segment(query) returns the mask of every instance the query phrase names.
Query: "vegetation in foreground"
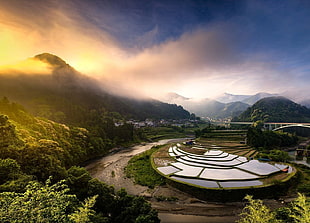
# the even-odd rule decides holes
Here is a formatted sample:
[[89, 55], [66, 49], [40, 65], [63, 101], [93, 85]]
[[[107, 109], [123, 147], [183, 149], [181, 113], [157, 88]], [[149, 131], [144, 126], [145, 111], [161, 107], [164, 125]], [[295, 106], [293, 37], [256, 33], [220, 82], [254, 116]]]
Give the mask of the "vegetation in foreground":
[[310, 203], [304, 195], [299, 194], [295, 201], [294, 201], [288, 205], [290, 206], [281, 208], [271, 211], [268, 207], [263, 204], [263, 201], [259, 200], [254, 200], [251, 196], [247, 195], [245, 198], [248, 202], [247, 206], [243, 210], [241, 214], [241, 219], [236, 222], [241, 223], [292, 223], [296, 222], [301, 223], [310, 223]]
[[[102, 138], [87, 129], [61, 124], [45, 119], [35, 117], [25, 111], [23, 107], [14, 103], [10, 103], [6, 98], [0, 101], [0, 213], [0, 222], [104, 222], [108, 223], [133, 222], [147, 222], [152, 223], [159, 222], [156, 211], [152, 210], [151, 206], [141, 197], [135, 197], [127, 194], [125, 190], [117, 191], [97, 179], [93, 179], [85, 169], [74, 166], [95, 154], [104, 153], [111, 144], [109, 138]], [[125, 130], [114, 134], [128, 134], [127, 130]], [[47, 179], [48, 183], [44, 184]]]
[[[69, 169], [67, 178], [60, 182], [53, 184], [50, 179], [44, 184], [34, 181], [29, 181], [25, 189], [20, 187], [20, 192], [4, 192], [0, 193], [0, 222], [87, 222], [124, 223], [155, 223], [159, 222], [157, 212], [151, 208], [151, 206], [144, 198], [128, 195], [124, 189], [115, 192], [113, 188], [96, 179], [92, 178], [84, 168], [74, 166]], [[16, 169], [17, 165], [11, 162], [11, 165], [4, 165], [0, 166], [1, 173], [10, 166], [12, 171], [8, 174], [13, 178], [2, 185], [2, 189], [14, 187], [20, 184], [21, 178], [14, 177], [14, 173], [18, 173], [25, 176], [25, 174]], [[7, 162], [7, 160], [0, 160], [2, 164]]]
[[299, 164], [295, 164], [295, 166], [298, 170], [300, 174], [300, 182], [297, 187], [297, 191], [304, 194], [309, 197], [310, 195], [310, 167], [304, 166], [306, 165]]

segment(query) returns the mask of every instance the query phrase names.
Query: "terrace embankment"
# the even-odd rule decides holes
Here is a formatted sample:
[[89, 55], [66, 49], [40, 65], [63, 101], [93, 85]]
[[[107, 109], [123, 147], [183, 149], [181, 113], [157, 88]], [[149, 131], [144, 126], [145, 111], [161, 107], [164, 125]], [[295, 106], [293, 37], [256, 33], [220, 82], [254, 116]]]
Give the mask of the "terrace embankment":
[[202, 139], [195, 143], [191, 142], [187, 144], [176, 144], [162, 148], [153, 154], [151, 160], [153, 168], [160, 174], [166, 178], [167, 183], [171, 186], [203, 200], [224, 202], [241, 201], [246, 194], [251, 194], [258, 198], [278, 198], [286, 194], [289, 189], [297, 180], [295, 179], [296, 169], [290, 165], [285, 163], [263, 162], [254, 159], [257, 151], [243, 144], [239, 137], [243, 137], [238, 133], [237, 137], [230, 132], [230, 137], [225, 138], [220, 134], [221, 137], [213, 137], [209, 139]]
[[[242, 201], [236, 202], [227, 202], [223, 203], [215, 202], [209, 202], [198, 199], [191, 195], [178, 189], [168, 185], [159, 186], [152, 189], [134, 183], [133, 179], [127, 178], [124, 173], [124, 169], [127, 165], [129, 160], [135, 155], [149, 149], [154, 145], [167, 143], [170, 140], [166, 140], [159, 143], [153, 143], [137, 146], [131, 149], [125, 150], [106, 156], [91, 163], [86, 167], [93, 177], [97, 178], [108, 184], [113, 185], [116, 189], [125, 188], [129, 194], [143, 196], [150, 201], [153, 207], [159, 211], [159, 215], [163, 223], [167, 222], [208, 222], [231, 223], [238, 219], [244, 205]], [[265, 199], [264, 202], [269, 208], [273, 209], [284, 206], [283, 202], [273, 199]], [[287, 198], [287, 201], [291, 201], [291, 198]]]

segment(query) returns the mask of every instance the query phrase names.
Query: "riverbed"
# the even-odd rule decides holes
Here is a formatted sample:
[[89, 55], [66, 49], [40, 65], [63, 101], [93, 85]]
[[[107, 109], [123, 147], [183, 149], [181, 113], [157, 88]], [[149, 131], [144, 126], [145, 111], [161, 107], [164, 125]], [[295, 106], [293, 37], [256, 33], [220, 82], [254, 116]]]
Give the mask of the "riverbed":
[[[182, 139], [169, 139], [156, 142], [139, 145], [113, 153], [89, 163], [85, 168], [90, 172], [91, 176], [99, 179], [109, 185], [113, 185], [116, 190], [123, 188], [125, 188], [128, 193], [132, 195], [144, 196], [151, 204], [154, 209], [158, 210], [160, 219], [162, 223], [172, 223], [176, 222], [185, 223], [189, 222], [200, 223], [210, 222], [219, 223], [233, 223], [238, 219], [244, 205], [242, 202], [220, 203], [215, 203], [203, 201], [195, 198], [185, 193], [167, 185], [157, 187], [151, 190], [147, 187], [135, 184], [132, 179], [125, 177], [124, 170], [128, 162], [133, 156], [148, 150], [154, 146], [175, 142], [185, 141], [186, 139]], [[172, 197], [178, 198], [176, 201], [156, 201], [157, 196]], [[278, 207], [278, 202], [274, 200], [267, 201], [269, 208]]]

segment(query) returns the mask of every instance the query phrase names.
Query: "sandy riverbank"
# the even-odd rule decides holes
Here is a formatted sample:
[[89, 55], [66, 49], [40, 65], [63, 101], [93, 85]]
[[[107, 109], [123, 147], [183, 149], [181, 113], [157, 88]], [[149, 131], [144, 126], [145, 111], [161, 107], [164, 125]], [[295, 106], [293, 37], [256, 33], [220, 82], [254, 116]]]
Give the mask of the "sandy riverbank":
[[[129, 150], [126, 150], [113, 155], [105, 157], [90, 164], [86, 168], [92, 176], [110, 185], [114, 186], [116, 190], [123, 188], [130, 194], [144, 196], [152, 205], [152, 207], [159, 211], [159, 215], [163, 223], [182, 222], [200, 222], [231, 223], [236, 221], [244, 205], [242, 202], [220, 203], [207, 202], [199, 200], [181, 191], [169, 186], [161, 186], [151, 190], [147, 187], [135, 184], [131, 179], [126, 177], [124, 173], [124, 169], [131, 157], [137, 154]], [[265, 204], [272, 209], [283, 206], [280, 202], [273, 200], [264, 200]], [[178, 199], [175, 201], [157, 201], [156, 197], [160, 196], [169, 197], [174, 197]]]

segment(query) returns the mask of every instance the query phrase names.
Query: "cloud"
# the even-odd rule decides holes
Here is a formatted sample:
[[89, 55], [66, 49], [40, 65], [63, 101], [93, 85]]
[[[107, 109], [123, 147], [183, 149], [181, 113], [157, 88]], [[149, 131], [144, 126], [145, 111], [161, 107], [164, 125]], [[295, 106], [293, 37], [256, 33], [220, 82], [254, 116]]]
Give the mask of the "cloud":
[[0, 75], [8, 75], [6, 74], [15, 75], [26, 74], [31, 75], [38, 74], [42, 75], [50, 74], [52, 73], [52, 69], [45, 63], [41, 61], [32, 58], [28, 58], [28, 59], [12, 64], [1, 66], [0, 67]]
[[98, 69], [103, 66], [121, 52], [118, 48], [117, 44], [111, 36], [102, 30], [97, 29], [93, 24], [87, 21], [77, 13], [75, 6], [72, 1], [19, 1], [15, 0], [9, 1], [0, 0], [1, 5], [0, 14], [0, 39], [1, 47], [0, 60], [2, 65], [8, 63], [16, 62], [43, 52], [47, 52], [55, 54], [61, 57], [83, 72], [90, 72]]
[[[247, 94], [259, 91], [281, 91], [292, 86], [301, 86], [296, 74], [306, 74], [300, 69], [299, 58], [292, 64], [291, 55], [279, 55], [277, 49], [272, 47], [273, 43], [266, 33], [262, 33], [255, 16], [242, 15], [225, 20], [213, 21], [195, 28], [192, 27], [179, 36], [171, 36], [162, 42], [157, 39], [161, 34], [161, 26], [156, 24], [149, 27], [141, 22], [142, 28], [134, 35], [136, 43], [139, 47], [130, 48], [119, 40], [126, 41], [126, 35], [119, 38], [117, 34], [128, 25], [129, 21], [124, 21], [127, 17], [114, 15], [117, 10], [111, 11], [102, 6], [96, 9], [96, 5], [89, 5], [82, 1], [56, 1], [48, 0], [44, 1], [36, 0], [27, 1], [11, 0], [0, 0], [1, 7], [0, 12], [0, 65], [11, 63], [45, 52], [54, 54], [62, 58], [79, 71], [95, 78], [107, 89], [118, 94], [137, 97], [146, 96], [155, 97], [170, 91], [183, 92], [188, 96], [197, 96], [206, 97], [226, 91], [233, 93]], [[261, 44], [259, 39], [255, 35], [261, 36], [266, 44]], [[254, 13], [252, 9], [245, 13]], [[142, 15], [137, 15], [140, 21]], [[175, 30], [179, 27], [170, 27]], [[127, 26], [126, 31], [131, 31]], [[282, 34], [286, 30], [280, 30]], [[308, 53], [309, 47], [304, 53]], [[145, 31], [140, 35], [141, 30]]]
[[[138, 86], [141, 92], [148, 94], [153, 90], [153, 94], [159, 92], [158, 87], [163, 91], [188, 83], [193, 79], [210, 78], [216, 76], [221, 76], [227, 73], [227, 70], [231, 70], [241, 64], [240, 56], [235, 50], [233, 42], [225, 37], [227, 33], [223, 32], [219, 29], [215, 28], [209, 30], [201, 28], [191, 32], [185, 33], [180, 37], [176, 39], [169, 40], [165, 42], [143, 50], [142, 51], [131, 55], [108, 68], [103, 72], [101, 78], [105, 79], [109, 82], [113, 82], [124, 87], [129, 88], [129, 86]], [[109, 74], [114, 74], [110, 80]]]

